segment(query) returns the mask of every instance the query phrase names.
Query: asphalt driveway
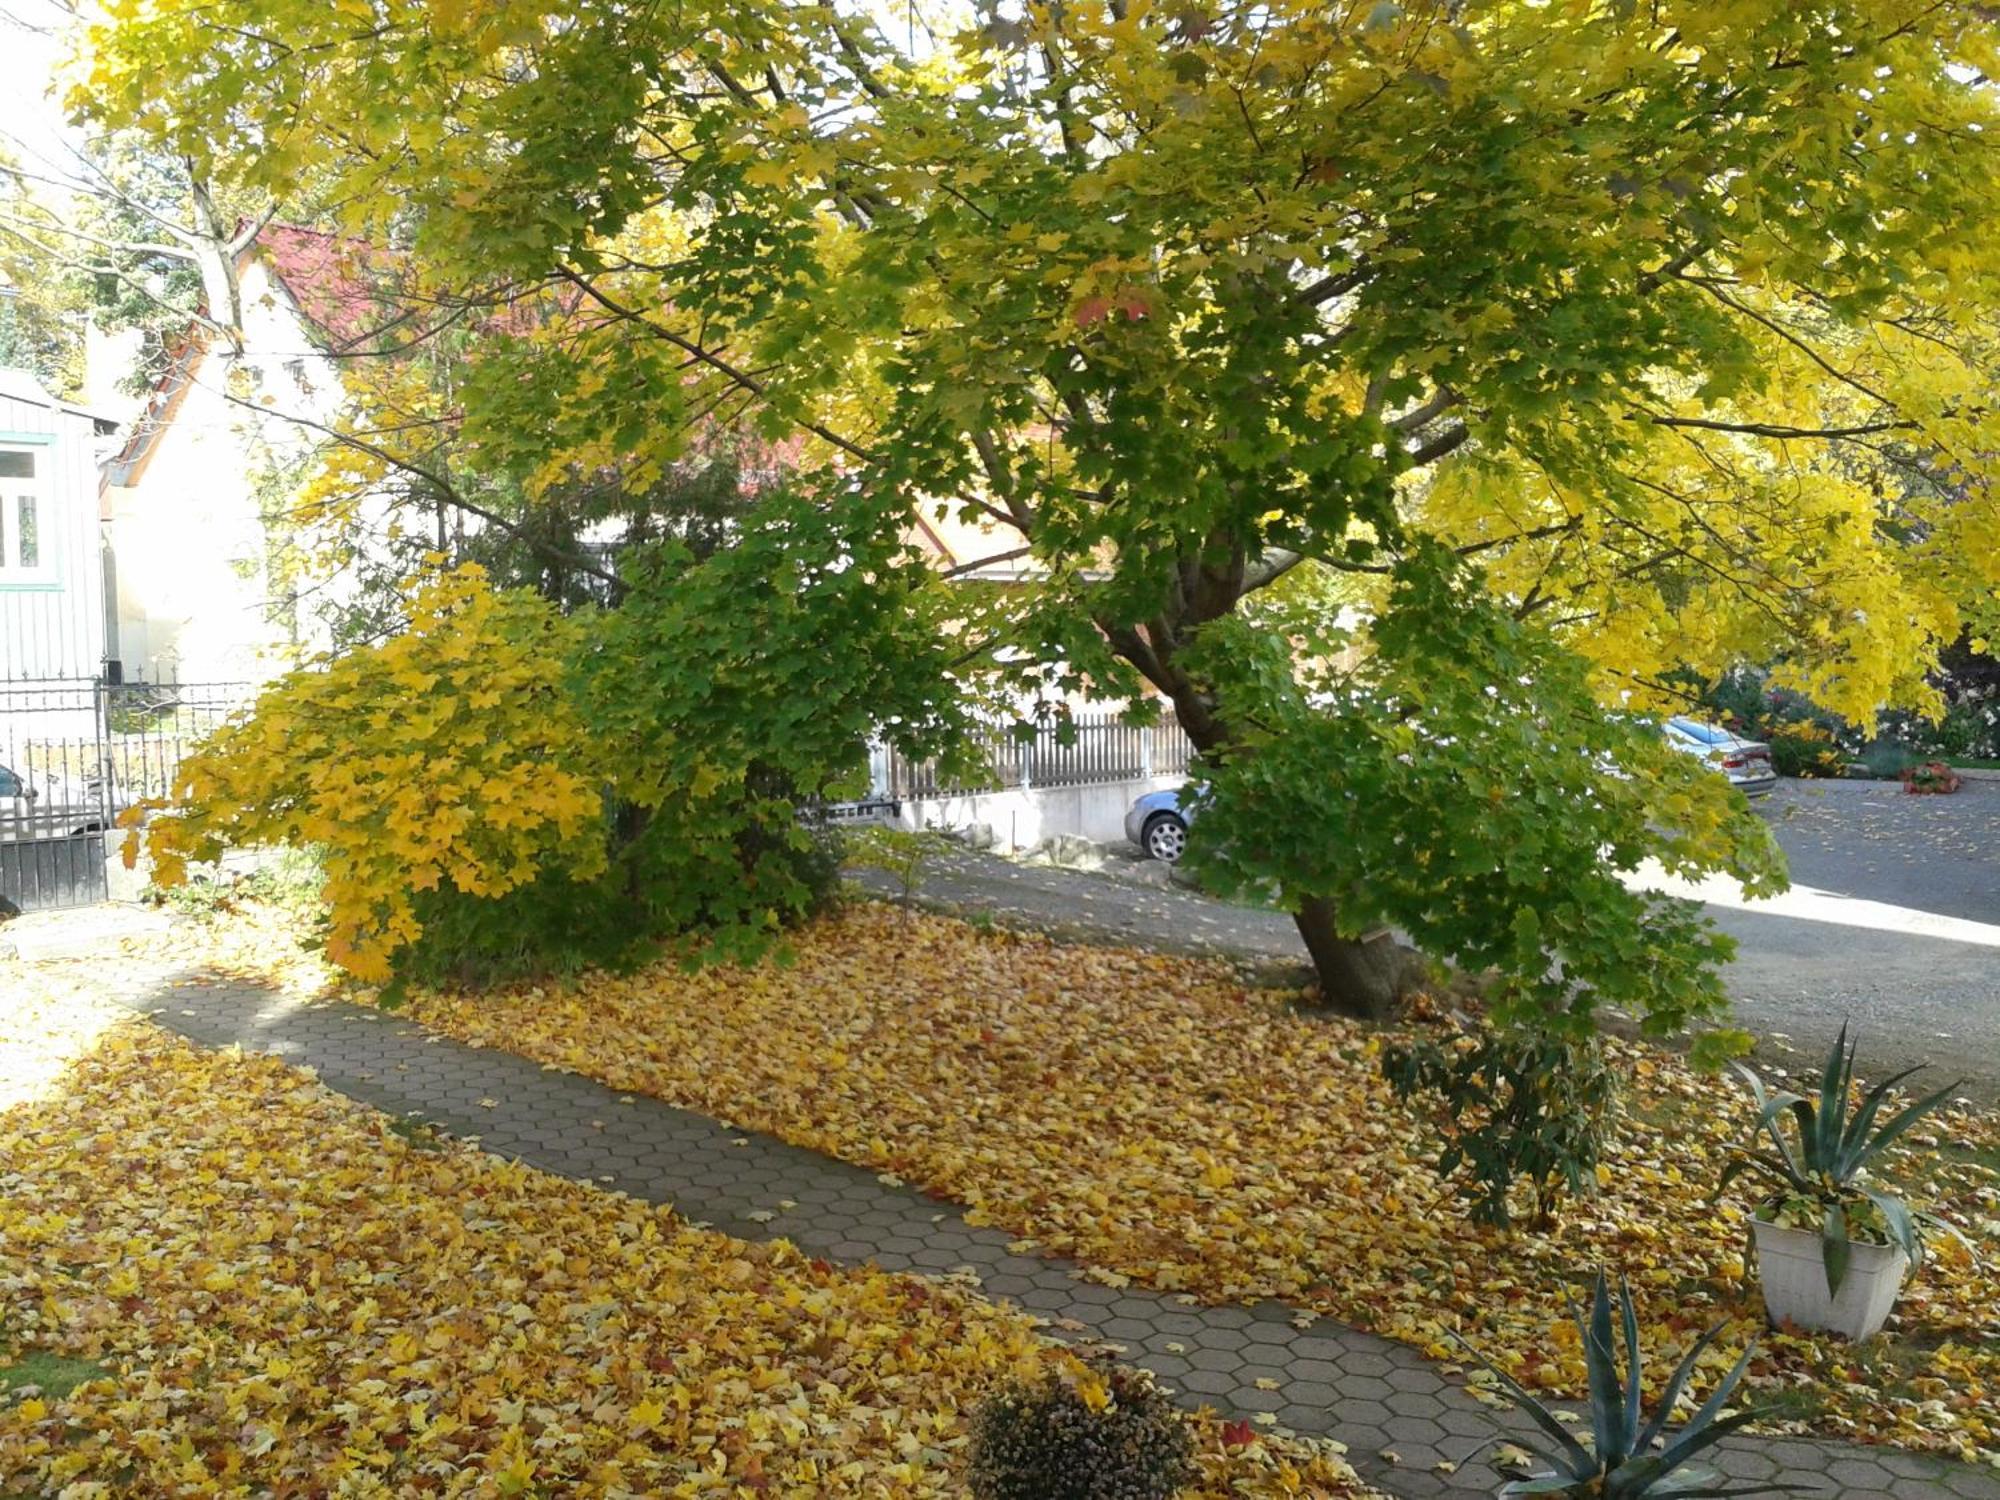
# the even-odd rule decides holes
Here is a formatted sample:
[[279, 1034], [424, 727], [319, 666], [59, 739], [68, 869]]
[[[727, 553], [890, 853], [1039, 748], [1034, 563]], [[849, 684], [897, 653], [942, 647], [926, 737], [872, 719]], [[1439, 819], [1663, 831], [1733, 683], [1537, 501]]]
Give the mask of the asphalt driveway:
[[[1794, 887], [1783, 896], [1750, 904], [1728, 880], [1690, 887], [1639, 878], [1705, 900], [1712, 919], [1739, 944], [1727, 976], [1742, 1023], [1762, 1037], [1762, 1051], [1785, 1063], [1787, 1050], [1816, 1061], [1844, 1022], [1861, 1038], [1863, 1072], [1877, 1077], [1901, 1067], [1929, 1063], [1940, 1082], [1962, 1076], [1975, 1098], [2000, 1103], [2000, 780], [1972, 780], [1949, 797], [1910, 796], [1896, 782], [1785, 782], [1759, 805], [1789, 857]], [[1073, 870], [1024, 865], [984, 854], [951, 851], [930, 863], [921, 888], [929, 901], [1075, 937], [1182, 951], [1218, 952], [1265, 963], [1298, 964], [1305, 955], [1288, 916], [1231, 906], [1173, 886], [1137, 884]], [[864, 883], [887, 886], [879, 872], [863, 875]]]
[[1727, 977], [1744, 1024], [1761, 1035], [1817, 1055], [1846, 1021], [1858, 1033], [1868, 1073], [1926, 1062], [1938, 1068], [1940, 1082], [1963, 1075], [1988, 1102], [2000, 1098], [2000, 780], [1978, 779], [1951, 796], [1911, 796], [1894, 782], [1785, 782], [1761, 805], [1788, 857], [1794, 889], [1768, 901], [1746, 904], [1728, 881], [1710, 882], [1689, 892], [1707, 899], [1710, 917], [1739, 943]]

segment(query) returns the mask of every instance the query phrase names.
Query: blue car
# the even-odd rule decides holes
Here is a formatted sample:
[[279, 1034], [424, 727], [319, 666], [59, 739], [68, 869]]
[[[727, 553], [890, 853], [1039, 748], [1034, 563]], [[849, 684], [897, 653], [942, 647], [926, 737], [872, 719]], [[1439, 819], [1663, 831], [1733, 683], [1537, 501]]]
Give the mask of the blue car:
[[1183, 807], [1179, 790], [1171, 789], [1144, 794], [1134, 802], [1125, 817], [1126, 836], [1149, 857], [1167, 863], [1179, 861], [1186, 849], [1188, 828], [1193, 815], [1193, 806]]

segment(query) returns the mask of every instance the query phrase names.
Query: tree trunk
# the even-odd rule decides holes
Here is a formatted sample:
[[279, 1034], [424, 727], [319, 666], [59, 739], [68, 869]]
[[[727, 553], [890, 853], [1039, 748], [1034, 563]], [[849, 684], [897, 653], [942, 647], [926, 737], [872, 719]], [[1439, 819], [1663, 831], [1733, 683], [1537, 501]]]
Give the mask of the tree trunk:
[[[1359, 942], [1339, 935], [1334, 904], [1323, 898], [1307, 898], [1294, 913], [1294, 921], [1313, 962], [1323, 1005], [1342, 1013], [1364, 1019], [1382, 1019], [1394, 1014], [1414, 990], [1423, 969], [1420, 956], [1386, 935]], [[1207, 754], [1222, 749], [1230, 738], [1228, 727], [1215, 716], [1211, 704], [1183, 677], [1155, 678], [1155, 684], [1167, 688], [1182, 727], [1198, 751]], [[1151, 654], [1149, 663], [1157, 670], [1167, 665]], [[1128, 659], [1138, 660], [1137, 655], [1128, 651]]]
[[1333, 903], [1322, 898], [1307, 898], [1294, 914], [1295, 924], [1314, 962], [1323, 1003], [1341, 1013], [1365, 1019], [1384, 1019], [1394, 1014], [1413, 991], [1420, 969], [1419, 956], [1386, 934], [1363, 940], [1345, 939], [1338, 934]]

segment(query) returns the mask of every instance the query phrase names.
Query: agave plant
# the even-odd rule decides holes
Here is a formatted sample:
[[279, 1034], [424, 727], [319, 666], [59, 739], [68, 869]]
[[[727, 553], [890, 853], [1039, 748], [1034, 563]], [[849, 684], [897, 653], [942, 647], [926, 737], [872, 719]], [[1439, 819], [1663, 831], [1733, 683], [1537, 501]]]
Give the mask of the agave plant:
[[[1962, 1237], [1954, 1226], [1924, 1211], [1911, 1209], [1896, 1192], [1869, 1183], [1868, 1171], [1911, 1126], [1943, 1104], [1959, 1085], [1955, 1083], [1915, 1101], [1878, 1126], [1890, 1089], [1922, 1069], [1909, 1068], [1874, 1086], [1849, 1114], [1854, 1054], [1844, 1024], [1823, 1068], [1817, 1102], [1789, 1092], [1770, 1093], [1752, 1069], [1736, 1064], [1759, 1106], [1752, 1140], [1760, 1131], [1769, 1139], [1770, 1149], [1738, 1148], [1724, 1171], [1718, 1191], [1744, 1172], [1754, 1173], [1770, 1182], [1774, 1190], [1759, 1207], [1762, 1216], [1805, 1221], [1792, 1227], [1820, 1229], [1829, 1294], [1837, 1294], [1848, 1268], [1851, 1242], [1858, 1234], [1900, 1247], [1913, 1266], [1922, 1260], [1924, 1226]], [[1794, 1123], [1789, 1137], [1780, 1122], [1787, 1117]]]
[[1731, 1484], [1711, 1468], [1689, 1461], [1761, 1414], [1750, 1409], [1721, 1415], [1745, 1371], [1755, 1345], [1747, 1349], [1673, 1441], [1663, 1442], [1664, 1429], [1701, 1355], [1727, 1325], [1718, 1323], [1698, 1340], [1677, 1366], [1650, 1421], [1642, 1413], [1642, 1359], [1635, 1308], [1628, 1287], [1621, 1278], [1617, 1298], [1624, 1348], [1622, 1360], [1614, 1341], [1613, 1300], [1603, 1271], [1596, 1275], [1589, 1309], [1575, 1314], [1583, 1342], [1588, 1377], [1591, 1442], [1581, 1442], [1553, 1412], [1475, 1350], [1472, 1356], [1493, 1373], [1553, 1445], [1525, 1444], [1552, 1472], [1509, 1482], [1501, 1496], [1546, 1495], [1602, 1496], [1609, 1500], [1674, 1500], [1800, 1492], [1812, 1487], [1793, 1483]]

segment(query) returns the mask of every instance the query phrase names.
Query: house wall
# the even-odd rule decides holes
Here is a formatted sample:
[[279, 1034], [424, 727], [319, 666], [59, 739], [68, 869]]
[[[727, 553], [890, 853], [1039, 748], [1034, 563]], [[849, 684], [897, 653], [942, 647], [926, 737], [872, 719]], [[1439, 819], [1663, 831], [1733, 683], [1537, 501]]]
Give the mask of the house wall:
[[228, 682], [260, 682], [289, 666], [297, 651], [295, 624], [272, 575], [267, 511], [284, 505], [290, 486], [262, 492], [273, 471], [300, 464], [317, 436], [290, 418], [329, 421], [339, 400], [338, 374], [308, 335], [294, 304], [261, 263], [252, 259], [242, 270], [244, 354], [232, 361], [210, 349], [192, 356], [182, 387], [154, 419], [159, 428], [150, 445], [107, 489], [105, 497], [115, 555], [118, 654], [128, 679]]
[[[38, 533], [49, 576], [27, 582], [0, 577], [0, 679], [91, 678], [98, 673], [105, 651], [105, 612], [98, 515], [94, 422], [88, 416], [58, 404], [21, 371], [0, 371], [0, 445], [31, 447], [49, 471], [39, 487]], [[6, 522], [11, 533], [16, 520], [10, 513]]]
[[1105, 844], [1124, 840], [1124, 816], [1136, 799], [1150, 792], [1178, 787], [1186, 780], [1183, 775], [1162, 775], [1080, 786], [1048, 788], [1020, 788], [948, 797], [903, 799], [894, 820], [897, 826], [916, 831], [928, 828], [949, 831], [982, 824], [990, 828], [1001, 848], [1028, 849], [1057, 834], [1081, 836]]

